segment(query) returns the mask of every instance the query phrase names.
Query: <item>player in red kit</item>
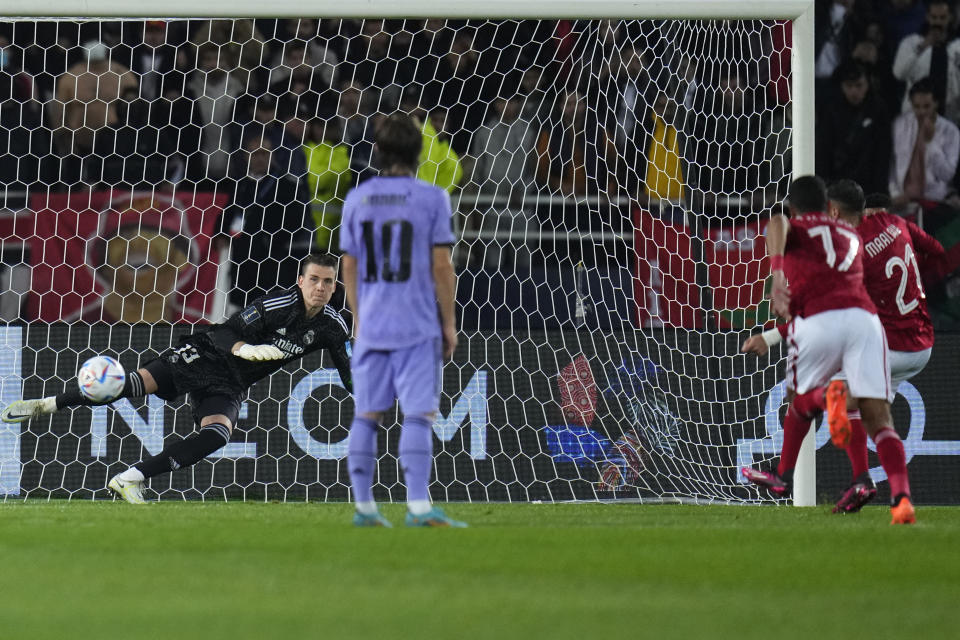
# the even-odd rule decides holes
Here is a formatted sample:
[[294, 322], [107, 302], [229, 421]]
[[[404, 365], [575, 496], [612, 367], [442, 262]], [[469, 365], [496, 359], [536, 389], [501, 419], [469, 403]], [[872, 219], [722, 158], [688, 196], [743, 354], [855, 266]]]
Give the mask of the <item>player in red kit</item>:
[[[885, 210], [890, 201], [888, 196], [876, 193], [865, 199], [859, 185], [851, 180], [840, 180], [829, 188], [828, 195], [830, 214], [847, 222], [857, 229], [865, 248], [863, 257], [864, 283], [871, 298], [875, 304], [888, 341], [892, 388], [895, 392], [900, 383], [918, 374], [929, 360], [933, 343], [933, 326], [927, 311], [926, 300], [920, 275], [926, 273], [935, 278], [950, 270], [946, 252], [939, 242], [912, 223]], [[867, 435], [862, 425], [856, 399], [850, 396], [847, 403], [851, 437], [846, 450], [851, 462], [853, 479], [834, 508], [833, 513], [855, 513], [876, 496], [876, 489], [868, 471]], [[744, 350], [763, 355], [786, 334], [789, 325], [781, 326], [748, 339]]]
[[787, 336], [789, 348], [787, 378], [789, 405], [784, 423], [784, 440], [780, 462], [775, 472], [743, 468], [745, 478], [780, 495], [788, 494], [801, 444], [812, 422], [829, 403], [828, 420], [834, 442], [846, 445], [851, 431], [846, 412], [846, 389], [839, 379], [825, 386], [841, 368], [846, 375], [850, 391], [858, 400], [863, 426], [874, 439], [881, 462], [890, 480], [895, 525], [915, 522], [902, 443], [893, 428], [889, 405], [893, 397], [885, 336], [874, 306], [863, 284], [862, 247], [856, 228], [827, 214], [827, 195], [823, 181], [814, 176], [804, 176], [793, 181], [789, 195], [790, 220], [780, 214], [771, 218], [765, 235], [773, 279], [772, 308], [778, 315], [792, 319]]
[[[876, 207], [865, 210], [865, 199], [859, 185], [850, 180], [840, 180], [828, 190], [831, 214], [855, 227], [863, 243], [864, 284], [876, 307], [888, 341], [892, 388], [895, 393], [900, 383], [913, 377], [923, 370], [930, 358], [934, 339], [933, 325], [928, 312], [921, 276], [922, 272], [936, 270], [934, 265], [945, 260], [945, 251], [938, 241], [907, 220]], [[846, 450], [852, 466], [853, 480], [835, 507], [834, 512], [856, 512], [877, 493], [868, 472], [867, 438], [855, 400], [848, 401], [851, 438]]]

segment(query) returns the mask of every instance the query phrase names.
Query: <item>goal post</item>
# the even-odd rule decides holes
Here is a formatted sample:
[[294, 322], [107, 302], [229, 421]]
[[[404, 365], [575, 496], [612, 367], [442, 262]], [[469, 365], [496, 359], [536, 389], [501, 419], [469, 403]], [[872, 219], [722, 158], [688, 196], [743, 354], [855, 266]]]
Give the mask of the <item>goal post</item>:
[[[653, 191], [640, 207], [623, 180], [639, 182], [650, 157], [624, 152], [616, 133], [599, 125], [584, 154], [585, 181], [597, 180], [596, 191], [568, 193], [536, 172], [562, 171], [553, 155], [567, 148], [541, 135], [528, 142], [543, 161], [485, 192], [475, 173], [477, 158], [466, 141], [467, 178], [452, 193], [465, 240], [457, 256], [469, 273], [472, 327], [455, 363], [448, 366], [441, 415], [434, 429], [441, 443], [434, 497], [460, 500], [617, 499], [755, 502], [769, 499], [739, 485], [734, 476], [742, 456], [772, 459], [782, 387], [768, 389], [777, 365], [748, 365], [736, 351], [737, 336], [765, 321], [749, 300], [720, 305], [735, 289], [756, 291], [760, 255], [733, 265], [716, 256], [725, 241], [720, 222], [756, 234], [761, 217], [734, 194], [693, 185], [694, 165], [687, 165], [679, 132], [661, 117], [654, 137], [676, 156], [693, 194], [679, 201]], [[600, 123], [620, 118], [608, 89], [625, 48], [675, 39], [702, 53], [701, 65], [761, 64], [761, 50], [709, 51], [725, 37], [750, 45], [771, 33], [773, 20], [790, 21], [789, 119], [746, 134], [770, 147], [762, 162], [779, 163], [800, 176], [814, 171], [814, 0], [549, 0], [473, 2], [450, 0], [441, 7], [422, 0], [370, 0], [348, 6], [329, 0], [302, 0], [209, 2], [170, 0], [161, 9], [127, 0], [0, 0], [0, 14], [11, 20], [258, 19], [287, 18], [425, 20], [440, 16], [466, 30], [479, 31], [471, 21], [550, 20], [587, 21], [575, 43], [550, 33], [559, 51], [554, 68], [584, 80], [575, 101]], [[345, 418], [349, 401], [337, 388], [340, 379], [320, 360], [256, 389], [249, 404], [250, 417], [275, 416], [291, 434], [282, 446], [268, 425], [254, 426], [264, 433], [230, 444], [190, 477], [156, 490], [162, 496], [344, 500]], [[153, 400], [81, 413], [18, 435], [0, 427], [0, 494], [97, 496], [90, 477], [105, 477], [106, 468], [163, 448], [164, 404]], [[72, 323], [88, 323], [82, 302], [73, 316], [49, 311], [57, 290], [26, 312], [28, 323], [0, 330], [0, 369], [4, 374], [3, 400], [13, 397], [8, 381], [22, 375], [26, 388], [48, 394], [70, 378], [65, 372], [92, 349], [125, 350], [127, 358], [163, 350], [198, 322], [215, 321], [209, 299], [225, 305], [224, 272], [214, 265], [211, 289], [180, 296], [172, 323], [124, 320], [124, 326], [93, 324], [87, 333], [69, 331]], [[810, 507], [816, 503], [815, 429], [810, 430], [796, 467], [793, 505]], [[230, 202], [198, 188], [177, 207], [205, 230], [211, 211], [229, 208]], [[382, 88], [373, 110], [408, 99], [410, 85], [417, 85], [414, 105], [434, 77], [415, 75], [412, 84]], [[18, 242], [36, 253], [36, 227], [11, 213], [3, 250]], [[403, 493], [394, 453], [388, 466], [379, 470], [378, 495], [394, 500]], [[594, 20], [644, 22], [611, 49]], [[111, 224], [118, 189], [112, 184], [83, 203]], [[528, 218], [491, 227], [470, 218], [484, 207]], [[76, 209], [72, 195], [50, 189], [42, 215]], [[190, 278], [203, 278], [195, 257], [215, 251], [211, 242], [183, 247], [181, 265], [197, 266]], [[110, 253], [110, 238], [97, 245], [96, 229], [85, 230], [80, 258]], [[562, 130], [563, 96], [553, 94], [539, 119]], [[589, 170], [610, 147], [611, 194]], [[34, 254], [31, 288], [15, 295], [36, 297], [35, 284], [55, 270]], [[602, 410], [615, 417], [616, 433], [589, 426]], [[769, 170], [755, 190], [768, 198], [779, 193]], [[27, 489], [13, 492], [14, 465], [32, 478]], [[743, 266], [755, 281], [729, 284], [724, 277]], [[474, 96], [463, 94], [450, 103], [468, 118]], [[698, 196], [717, 208], [712, 221], [700, 221]], [[671, 86], [681, 79], [674, 59], [660, 67]], [[5, 360], [2, 349], [23, 340], [24, 356]], [[30, 447], [56, 449], [48, 458], [29, 459]], [[493, 25], [490, 41], [516, 46]], [[335, 106], [352, 87], [345, 81], [336, 90]], [[443, 156], [428, 159], [439, 181]], [[666, 93], [654, 77], [651, 103]], [[688, 106], [691, 113], [701, 108], [694, 86]], [[387, 449], [396, 451], [396, 429], [385, 437]], [[447, 136], [441, 120], [431, 135], [435, 141]], [[40, 370], [56, 372], [55, 383], [38, 379]], [[195, 297], [203, 312], [191, 317], [187, 308]], [[741, 417], [752, 422], [754, 430], [733, 426]], [[58, 459], [73, 446], [77, 461]], [[537, 367], [536, 375], [526, 375], [521, 363]], [[190, 408], [176, 408], [178, 425]], [[64, 333], [48, 322], [69, 322]], [[725, 313], [754, 320], [730, 322]], [[103, 274], [93, 273], [90, 294]], [[180, 245], [169, 239], [168, 257]], [[168, 216], [157, 214], [161, 233]], [[668, 55], [689, 53], [677, 45]], [[208, 162], [221, 150], [210, 146]], [[189, 172], [185, 164], [166, 172]], [[490, 129], [485, 120], [473, 132]]]

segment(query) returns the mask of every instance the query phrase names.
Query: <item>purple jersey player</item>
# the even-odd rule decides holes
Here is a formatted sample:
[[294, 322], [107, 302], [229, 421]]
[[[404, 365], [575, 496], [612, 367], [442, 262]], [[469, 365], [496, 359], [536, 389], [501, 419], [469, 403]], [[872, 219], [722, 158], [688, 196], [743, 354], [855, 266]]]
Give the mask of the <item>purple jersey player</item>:
[[439, 409], [442, 359], [451, 357], [457, 344], [454, 307], [455, 277], [451, 261], [452, 212], [446, 191], [415, 178], [422, 141], [421, 129], [409, 115], [395, 114], [384, 119], [376, 130], [376, 149], [383, 171], [351, 191], [345, 199], [341, 228], [342, 269], [348, 303], [353, 310], [356, 344], [351, 361], [356, 409], [350, 432], [348, 465], [357, 509], [353, 523], [358, 526], [391, 526], [379, 512], [371, 491], [377, 458], [376, 433], [384, 413], [397, 398], [404, 415], [399, 447], [400, 460], [408, 493], [407, 526], [465, 526], [431, 505], [428, 488], [432, 457], [432, 425]]

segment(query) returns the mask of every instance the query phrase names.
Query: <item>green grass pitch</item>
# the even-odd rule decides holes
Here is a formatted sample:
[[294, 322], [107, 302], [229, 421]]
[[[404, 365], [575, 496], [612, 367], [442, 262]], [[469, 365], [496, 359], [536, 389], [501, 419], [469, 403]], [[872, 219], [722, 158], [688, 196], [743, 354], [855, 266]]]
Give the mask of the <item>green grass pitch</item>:
[[919, 508], [917, 526], [890, 527], [888, 508], [872, 505], [856, 516], [833, 516], [825, 505], [817, 508], [602, 504], [451, 504], [446, 511], [472, 524], [465, 530], [404, 529], [402, 505], [383, 505], [383, 513], [398, 526], [391, 530], [352, 528], [350, 504], [161, 503], [140, 508], [114, 502], [0, 502], [0, 639], [293, 638], [657, 638], [805, 638], [955, 638], [960, 628], [960, 508]]

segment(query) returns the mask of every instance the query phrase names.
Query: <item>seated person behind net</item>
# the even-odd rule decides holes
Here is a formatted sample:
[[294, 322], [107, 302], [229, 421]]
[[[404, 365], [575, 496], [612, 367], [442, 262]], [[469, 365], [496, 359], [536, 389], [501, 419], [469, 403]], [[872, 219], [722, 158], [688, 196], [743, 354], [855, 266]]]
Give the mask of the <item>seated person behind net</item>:
[[121, 398], [140, 397], [151, 393], [168, 402], [188, 393], [194, 418], [200, 430], [185, 439], [169, 444], [158, 454], [143, 460], [110, 480], [108, 486], [116, 495], [133, 504], [143, 504], [143, 482], [156, 475], [191, 466], [227, 444], [249, 387], [290, 363], [323, 348], [328, 349], [345, 387], [353, 392], [347, 348], [350, 332], [343, 318], [327, 305], [336, 287], [337, 258], [330, 255], [312, 255], [304, 259], [296, 287], [259, 298], [221, 324], [198, 328], [195, 333], [181, 337], [177, 345], [135, 371], [128, 372], [123, 390], [118, 398], [108, 402], [96, 402], [85, 398], [74, 383], [58, 396], [13, 402], [0, 413], [0, 419], [8, 423], [21, 422], [69, 407], [104, 405]]
[[237, 181], [236, 192], [230, 206], [225, 209], [221, 226], [224, 231], [240, 231], [232, 240], [231, 253], [235, 287], [230, 293], [230, 302], [244, 308], [253, 299], [296, 277], [299, 257], [306, 255], [312, 242], [312, 221], [308, 221], [309, 210], [305, 188], [300, 179], [282, 168], [272, 156], [276, 148], [266, 136], [254, 135], [245, 142], [243, 148], [248, 154], [247, 174]]

